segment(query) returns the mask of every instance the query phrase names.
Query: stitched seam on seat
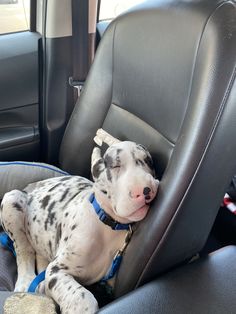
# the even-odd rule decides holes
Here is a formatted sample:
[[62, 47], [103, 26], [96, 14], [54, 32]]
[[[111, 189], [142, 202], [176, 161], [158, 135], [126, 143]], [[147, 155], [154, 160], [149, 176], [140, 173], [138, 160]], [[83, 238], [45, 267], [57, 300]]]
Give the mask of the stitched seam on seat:
[[[213, 137], [215, 133], [216, 127], [218, 124], [222, 115], [223, 109], [225, 108], [225, 104], [227, 100], [233, 84], [236, 74], [235, 67], [230, 80], [228, 87], [225, 93], [217, 115], [214, 123], [208, 140], [203, 151], [202, 157], [201, 158], [196, 167], [196, 169], [186, 191], [182, 197], [180, 202], [179, 203], [177, 208], [168, 223], [166, 229], [161, 237], [157, 246], [151, 254], [149, 259], [143, 270], [141, 272], [140, 276], [138, 276], [135, 286], [135, 288], [137, 288], [141, 282], [142, 278], [149, 266], [152, 262], [153, 258], [156, 254], [161, 248], [163, 242], [168, 235], [169, 231], [174, 223], [177, 216], [178, 216], [179, 210], [179, 209], [185, 198], [189, 190], [192, 185], [204, 158]], [[197, 52], [198, 52], [201, 42], [203, 34], [210, 19], [220, 7], [221, 7], [226, 3], [231, 3], [231, 1], [223, 1], [225, 2], [219, 4], [215, 9], [208, 17], [203, 27], [202, 33], [199, 42]]]
[[112, 44], [112, 73], [111, 91], [110, 105], [109, 105], [105, 114], [104, 115], [103, 121], [102, 121], [101, 125], [102, 127], [106, 119], [108, 113], [112, 104], [113, 93], [113, 89], [114, 73], [114, 49], [115, 35], [117, 24], [117, 22], [115, 22], [113, 33]]

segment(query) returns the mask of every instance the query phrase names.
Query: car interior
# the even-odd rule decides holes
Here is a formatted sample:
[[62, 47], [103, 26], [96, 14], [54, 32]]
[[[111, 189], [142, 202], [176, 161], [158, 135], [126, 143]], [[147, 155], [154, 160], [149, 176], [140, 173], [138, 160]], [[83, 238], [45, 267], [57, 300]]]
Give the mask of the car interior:
[[[133, 236], [127, 248], [117, 276], [113, 296], [106, 296], [104, 292], [98, 292], [99, 313], [236, 313], [235, 291], [236, 281], [236, 217], [221, 204], [233, 177], [236, 173], [236, 106], [236, 2], [232, 0], [146, 0], [111, 20], [99, 20], [100, 1], [31, 0], [31, 18], [29, 31], [0, 35], [0, 198], [8, 191], [14, 188], [24, 188], [28, 183], [59, 175], [61, 171], [90, 178], [90, 159], [94, 144], [93, 139], [98, 129], [102, 128], [120, 140], [130, 140], [142, 144], [151, 152], [160, 184], [158, 193], [145, 220], [136, 224]], [[0, 304], [2, 309], [6, 298], [13, 293], [16, 272], [14, 257], [2, 247], [0, 251]]]

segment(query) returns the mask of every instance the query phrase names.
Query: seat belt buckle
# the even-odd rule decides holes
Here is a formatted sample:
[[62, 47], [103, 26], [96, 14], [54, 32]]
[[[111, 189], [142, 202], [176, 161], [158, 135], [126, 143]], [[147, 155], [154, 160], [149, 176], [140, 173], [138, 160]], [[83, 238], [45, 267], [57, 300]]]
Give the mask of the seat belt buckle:
[[75, 79], [73, 77], [69, 77], [69, 85], [72, 87], [76, 88], [78, 93], [78, 96], [79, 98], [84, 85], [84, 81], [73, 80]]

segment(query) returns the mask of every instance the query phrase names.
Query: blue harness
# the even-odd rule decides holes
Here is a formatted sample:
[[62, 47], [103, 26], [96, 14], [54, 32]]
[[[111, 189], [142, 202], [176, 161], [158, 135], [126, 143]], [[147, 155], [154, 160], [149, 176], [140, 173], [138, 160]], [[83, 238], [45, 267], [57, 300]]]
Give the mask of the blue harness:
[[[99, 282], [104, 283], [114, 277], [120, 266], [122, 259], [123, 253], [129, 242], [131, 238], [132, 234], [132, 224], [122, 224], [116, 221], [105, 212], [100, 206], [95, 197], [93, 193], [89, 199], [90, 203], [93, 205], [94, 209], [98, 216], [101, 221], [105, 224], [109, 226], [114, 230], [128, 230], [123, 247], [118, 251], [112, 262], [112, 264], [108, 274], [103, 277]], [[28, 288], [28, 292], [33, 293], [35, 292], [39, 284], [45, 279], [45, 275], [46, 271], [44, 270], [35, 277]], [[13, 242], [10, 238], [5, 232], [0, 235], [0, 242], [3, 246], [9, 250], [16, 256], [15, 250], [14, 249]]]
[[116, 221], [103, 210], [100, 206], [96, 199], [94, 194], [92, 194], [89, 198], [90, 203], [93, 205], [95, 211], [98, 216], [100, 221], [109, 226], [113, 230], [127, 230], [128, 232], [123, 246], [117, 253], [112, 262], [111, 268], [110, 269], [107, 275], [106, 275], [99, 281], [101, 282], [105, 282], [109, 280], [114, 277], [119, 268], [122, 261], [122, 259], [123, 253], [129, 242], [132, 235], [132, 224], [123, 224]]

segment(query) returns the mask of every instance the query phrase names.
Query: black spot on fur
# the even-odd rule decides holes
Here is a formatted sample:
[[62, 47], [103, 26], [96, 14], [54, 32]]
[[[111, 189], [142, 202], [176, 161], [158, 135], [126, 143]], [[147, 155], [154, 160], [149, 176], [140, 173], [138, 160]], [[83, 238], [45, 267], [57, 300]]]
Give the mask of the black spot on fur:
[[48, 210], [50, 212], [51, 212], [55, 205], [55, 201], [54, 201], [49, 205]]
[[94, 178], [98, 178], [103, 171], [104, 169], [104, 163], [103, 159], [100, 159], [93, 165], [92, 170], [92, 174]]
[[57, 282], [57, 278], [52, 278], [49, 282], [48, 287], [50, 290], [55, 286]]
[[29, 200], [28, 201], [28, 205], [30, 205], [31, 204], [33, 200], [33, 196], [30, 196]]
[[111, 183], [112, 179], [111, 170], [114, 166], [114, 163], [112, 157], [108, 155], [107, 154], [104, 158], [105, 168], [106, 166], [106, 172], [107, 178]]
[[64, 216], [67, 217], [69, 213], [67, 211]]
[[79, 193], [77, 193], [71, 197], [64, 205], [65, 208], [78, 194]]
[[58, 183], [57, 184], [53, 186], [53, 187], [48, 190], [48, 192], [50, 192], [57, 188], [57, 187], [61, 185], [62, 184]]
[[92, 187], [92, 183], [88, 182], [86, 183], [80, 184], [79, 190], [82, 191], [84, 190]]
[[34, 222], [37, 218], [36, 214], [33, 218], [33, 220]]
[[65, 243], [68, 239], [68, 237], [65, 237], [64, 240]]
[[111, 182], [112, 181], [112, 177], [110, 168], [109, 167], [106, 171], [107, 177], [107, 179]]
[[120, 153], [124, 150], [120, 149], [117, 149], [116, 154], [116, 166], [120, 166], [121, 162], [120, 157]]
[[35, 241], [37, 245], [38, 243], [38, 236], [37, 235], [33, 236], [35, 237]]
[[70, 190], [71, 189], [67, 188], [62, 195], [59, 201], [62, 202], [66, 197]]
[[113, 160], [113, 158], [109, 155], [107, 154], [104, 158], [105, 167], [108, 168], [112, 168], [114, 163]]
[[23, 212], [23, 208], [22, 207], [19, 203], [15, 202], [12, 204], [14, 208], [18, 211]]
[[52, 196], [48, 195], [44, 197], [41, 201], [43, 208], [46, 208], [48, 204], [51, 197]]
[[48, 216], [45, 222], [45, 230], [47, 230], [47, 226], [49, 222], [50, 225], [53, 225], [55, 218], [55, 212], [52, 212], [53, 209], [55, 205], [55, 201], [54, 201], [49, 205], [48, 210]]
[[65, 264], [61, 263], [59, 264], [61, 268], [65, 267]]
[[71, 179], [71, 176], [67, 176], [60, 179], [61, 182], [67, 181]]
[[51, 275], [58, 272], [60, 269], [57, 265], [56, 265], [52, 267], [50, 275]]
[[144, 161], [143, 161], [140, 159], [135, 159], [135, 162], [137, 166], [144, 166], [145, 165]]
[[75, 223], [71, 228], [71, 230], [74, 230], [77, 226]]
[[57, 246], [61, 238], [61, 232], [62, 234], [61, 229], [61, 223], [60, 223], [57, 228], [56, 237], [56, 239], [55, 239]]
[[144, 161], [151, 170], [154, 170], [154, 167], [152, 158], [149, 156], [147, 156], [144, 160]]
[[85, 293], [83, 291], [81, 294], [82, 299], [86, 298], [85, 297]]
[[138, 150], [142, 150], [143, 151], [148, 152], [147, 148], [141, 144], [137, 144], [136, 147]]
[[50, 240], [49, 240], [48, 244], [49, 246], [50, 252], [52, 255], [52, 244]]
[[101, 190], [102, 193], [107, 194], [107, 191], [105, 190]]

